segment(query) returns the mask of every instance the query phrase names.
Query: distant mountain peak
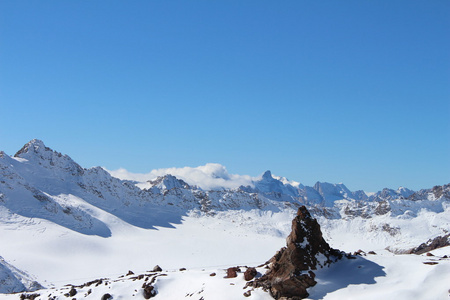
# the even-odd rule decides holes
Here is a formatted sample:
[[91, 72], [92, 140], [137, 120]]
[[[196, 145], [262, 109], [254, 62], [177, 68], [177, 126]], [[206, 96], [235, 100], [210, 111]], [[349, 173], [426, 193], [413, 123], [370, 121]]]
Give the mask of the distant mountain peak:
[[38, 139], [34, 139], [24, 145], [14, 156], [15, 157], [21, 157], [26, 153], [30, 153], [30, 151], [35, 152], [33, 153], [38, 153], [46, 151], [51, 151], [53, 150], [47, 147], [46, 147], [43, 141]]
[[149, 181], [148, 182], [152, 185], [164, 190], [169, 190], [175, 188], [181, 188], [188, 189], [191, 187], [185, 181], [181, 180], [170, 174], [165, 174], [167, 175], [157, 177], [155, 180]]
[[14, 156], [15, 158], [24, 159], [30, 162], [36, 162], [41, 165], [48, 169], [55, 167], [57, 167], [66, 171], [67, 171], [73, 175], [79, 175], [83, 173], [84, 169], [74, 161], [67, 155], [64, 155], [46, 146], [43, 141], [37, 139], [33, 139], [22, 147]]
[[262, 176], [263, 179], [273, 179], [273, 178], [272, 174], [270, 170], [267, 170]]

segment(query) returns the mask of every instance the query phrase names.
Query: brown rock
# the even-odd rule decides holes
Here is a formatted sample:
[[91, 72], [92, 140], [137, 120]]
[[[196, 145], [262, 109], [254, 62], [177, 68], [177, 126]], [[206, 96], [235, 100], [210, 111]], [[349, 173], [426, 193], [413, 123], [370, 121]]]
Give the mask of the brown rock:
[[143, 295], [145, 299], [149, 299], [155, 296], [156, 296], [157, 293], [156, 292], [151, 284], [144, 283], [143, 286]]
[[237, 277], [237, 272], [240, 272], [240, 269], [237, 267], [231, 267], [227, 269], [227, 274], [226, 278], [233, 278]]
[[362, 250], [360, 249], [352, 254], [355, 256], [357, 255], [361, 256], [365, 255], [365, 252]]
[[77, 293], [77, 291], [73, 286], [69, 292], [69, 296], [72, 297], [76, 295]]
[[21, 294], [20, 298], [21, 300], [24, 299], [34, 300], [41, 295], [36, 293], [32, 294], [27, 294], [23, 293], [25, 294]]
[[427, 256], [434, 256], [431, 252], [427, 252], [426, 255]]
[[210, 274], [211, 277], [216, 276], [216, 272], [215, 274], [214, 272]]
[[253, 279], [257, 274], [257, 272], [255, 268], [251, 267], [250, 268], [246, 268], [248, 269], [244, 272], [244, 279], [247, 281], [249, 281]]
[[428, 240], [426, 243], [422, 243], [422, 244], [415, 248], [410, 250], [409, 253], [414, 254], [421, 254], [440, 248], [445, 247], [450, 245], [450, 233], [443, 236], [439, 236], [433, 239]]
[[161, 272], [162, 270], [160, 266], [158, 265], [157, 265], [153, 268], [152, 272]]
[[[275, 254], [270, 261], [269, 269], [264, 276], [255, 280], [253, 286], [262, 288], [268, 290], [275, 299], [280, 299], [284, 297], [291, 299], [300, 299], [308, 297], [307, 288], [314, 286], [316, 284], [315, 275], [311, 270], [326, 266], [342, 258], [342, 253], [336, 249], [332, 249], [324, 240], [317, 220], [312, 218], [305, 206], [303, 206], [298, 209], [297, 215], [292, 222], [292, 231], [287, 238], [287, 245]], [[317, 258], [319, 255], [325, 259], [319, 261]]]

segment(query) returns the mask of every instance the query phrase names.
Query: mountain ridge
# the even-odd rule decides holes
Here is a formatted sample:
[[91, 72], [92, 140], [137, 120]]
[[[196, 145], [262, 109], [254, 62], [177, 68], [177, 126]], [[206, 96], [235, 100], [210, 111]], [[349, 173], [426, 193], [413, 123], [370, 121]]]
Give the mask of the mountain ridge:
[[[170, 195], [169, 191], [175, 188], [194, 191], [198, 194], [204, 193], [237, 192], [262, 195], [271, 200], [305, 203], [312, 205], [320, 205], [326, 207], [331, 207], [341, 200], [355, 201], [378, 202], [390, 200], [408, 199], [415, 200], [422, 199], [429, 197], [436, 200], [442, 197], [450, 198], [449, 185], [437, 186], [427, 189], [423, 189], [417, 192], [401, 187], [396, 190], [386, 188], [371, 195], [359, 190], [352, 193], [343, 183], [335, 184], [324, 182], [318, 182], [312, 187], [300, 184], [296, 186], [291, 184], [287, 180], [283, 181], [273, 176], [270, 171], [266, 171], [259, 180], [254, 181], [254, 186], [241, 186], [235, 189], [228, 189], [224, 188], [220, 191], [204, 190], [197, 186], [193, 186], [173, 175], [161, 176], [152, 181], [147, 181], [146, 186], [138, 185], [140, 189], [136, 189], [136, 185], [128, 181], [118, 179], [100, 167], [95, 167], [87, 169], [83, 168], [69, 157], [51, 149], [40, 140], [35, 139], [25, 144], [12, 158], [3, 152], [1, 156], [4, 160], [8, 157], [17, 161], [16, 165], [9, 160], [9, 165], [14, 167], [20, 164], [25, 167], [18, 176], [23, 178], [29, 183], [35, 184], [39, 188], [43, 187], [33, 177], [36, 171], [41, 172], [40, 176], [52, 177], [59, 176], [62, 181], [78, 179], [82, 177], [94, 177], [101, 180], [99, 185], [104, 186], [109, 183], [119, 186], [135, 197], [140, 198], [145, 197], [145, 193], [149, 191], [154, 195], [160, 191]], [[92, 192], [102, 199], [104, 195], [92, 186]], [[37, 165], [41, 166], [38, 170], [30, 170], [30, 166]], [[83, 187], [87, 184], [78, 180], [77, 185]], [[11, 169], [6, 165], [2, 170]]]
[[[138, 227], [151, 229], [157, 226], [170, 227], [181, 222], [183, 217], [191, 213], [198, 214], [213, 215], [230, 210], [256, 210], [278, 212], [290, 208], [294, 210], [305, 204], [316, 217], [323, 217], [328, 221], [360, 218], [369, 219], [379, 216], [389, 216], [393, 218], [406, 220], [417, 217], [423, 209], [437, 213], [443, 213], [450, 205], [450, 184], [420, 190], [416, 192], [402, 187], [396, 190], [386, 188], [369, 196], [361, 191], [352, 192], [343, 184], [333, 184], [319, 181], [312, 187], [290, 182], [282, 177], [275, 177], [267, 170], [254, 184], [231, 189], [205, 190], [169, 174], [161, 176], [154, 180], [142, 183], [116, 178], [101, 167], [83, 168], [69, 157], [51, 149], [40, 140], [35, 139], [25, 144], [12, 158], [2, 151], [0, 155], [0, 206], [7, 212], [33, 218], [42, 218], [84, 234], [91, 234], [107, 237], [111, 235], [111, 228], [98, 216], [107, 214]], [[393, 234], [395, 230], [386, 230]]]

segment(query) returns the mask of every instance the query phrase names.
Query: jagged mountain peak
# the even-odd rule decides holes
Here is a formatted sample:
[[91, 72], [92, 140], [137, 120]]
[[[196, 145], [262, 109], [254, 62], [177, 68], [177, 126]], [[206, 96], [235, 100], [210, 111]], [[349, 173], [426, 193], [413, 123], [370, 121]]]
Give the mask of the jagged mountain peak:
[[323, 199], [325, 206], [332, 206], [335, 201], [345, 199], [355, 199], [355, 195], [342, 183], [337, 184], [333, 184], [325, 182], [316, 182], [313, 188], [316, 190]]
[[67, 155], [64, 155], [46, 146], [43, 141], [37, 139], [33, 139], [22, 147], [14, 156], [15, 159], [23, 159], [29, 162], [33, 165], [36, 163], [41, 166], [47, 169], [50, 169], [54, 167], [57, 167], [64, 170], [69, 172], [73, 175], [82, 174], [85, 170]]
[[38, 139], [34, 139], [24, 145], [13, 157], [17, 157], [24, 158], [22, 157], [27, 155], [26, 154], [36, 153], [40, 153], [48, 151], [52, 151], [53, 153], [53, 150], [45, 146], [44, 142]]
[[326, 188], [332, 189], [336, 189], [336, 188], [344, 190], [348, 190], [348, 188], [342, 183], [332, 184], [334, 183], [323, 182], [317, 181], [314, 186], [315, 189]]
[[298, 197], [299, 193], [298, 187], [295, 187], [288, 182], [284, 183], [278, 178], [275, 178], [272, 174], [270, 170], [268, 170], [262, 175], [260, 180], [254, 181], [254, 191], [265, 193], [277, 193], [281, 195], [288, 195], [294, 197]]
[[405, 187], [402, 186], [397, 189], [397, 193], [401, 195], [406, 198], [410, 196], [415, 192]]
[[262, 179], [268, 180], [272, 180], [274, 179], [270, 170], [268, 170], [264, 172], [262, 176]]
[[379, 198], [381, 199], [388, 200], [400, 198], [405, 198], [405, 199], [413, 195], [415, 192], [409, 189], [403, 187], [399, 187], [397, 190], [386, 188], [380, 191], [375, 194], [375, 198]]
[[174, 188], [177, 188], [190, 189], [190, 186], [184, 181], [170, 174], [165, 174], [167, 175], [157, 177], [155, 180], [152, 180], [148, 181], [151, 185], [160, 189], [165, 190], [170, 190]]
[[435, 200], [443, 198], [448, 199], [450, 199], [450, 182], [449, 184], [439, 185], [432, 187], [434, 188], [428, 189], [422, 189], [416, 192], [413, 192], [408, 198], [408, 199], [413, 200], [419, 200], [424, 199]]

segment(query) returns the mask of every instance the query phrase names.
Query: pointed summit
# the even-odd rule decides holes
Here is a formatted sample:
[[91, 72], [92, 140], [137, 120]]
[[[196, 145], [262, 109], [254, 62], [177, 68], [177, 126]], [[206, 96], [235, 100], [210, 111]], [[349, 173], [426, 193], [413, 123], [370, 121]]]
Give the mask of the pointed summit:
[[13, 157], [25, 159], [31, 162], [36, 162], [43, 167], [48, 169], [55, 168], [59, 168], [74, 175], [79, 175], [83, 173], [84, 169], [74, 161], [67, 155], [64, 155], [45, 146], [44, 142], [38, 139], [33, 139], [22, 147]]
[[46, 147], [42, 140], [37, 139], [33, 139], [22, 147], [14, 156], [15, 157], [21, 157], [24, 155], [22, 154], [31, 153], [29, 152], [37, 153], [47, 151], [52, 151], [50, 148]]
[[170, 174], [165, 175], [157, 177], [156, 179], [152, 181], [148, 181], [150, 184], [159, 189], [164, 190], [170, 190], [175, 188], [186, 189], [190, 189], [190, 187], [185, 181], [181, 180]]
[[272, 174], [270, 170], [268, 170], [262, 175], [262, 179], [273, 179], [273, 178]]
[[262, 176], [260, 180], [254, 181], [254, 187], [257, 192], [266, 193], [277, 193], [280, 195], [287, 195], [295, 197], [299, 196], [298, 195], [298, 189], [294, 187], [286, 180], [286, 185], [277, 177], [273, 176], [270, 170], [267, 170]]

